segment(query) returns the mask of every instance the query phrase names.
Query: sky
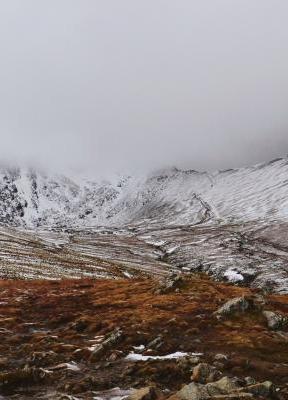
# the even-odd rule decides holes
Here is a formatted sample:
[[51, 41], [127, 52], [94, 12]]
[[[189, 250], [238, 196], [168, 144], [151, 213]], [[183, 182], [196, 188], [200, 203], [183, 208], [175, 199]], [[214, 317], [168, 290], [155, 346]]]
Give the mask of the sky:
[[288, 151], [288, 26], [287, 22], [288, 2], [284, 0], [51, 0], [0, 0], [0, 158], [2, 162], [26, 163], [56, 170], [72, 169], [100, 174], [125, 170], [149, 169], [173, 166], [203, 170], [211, 170], [248, 165], [286, 155]]

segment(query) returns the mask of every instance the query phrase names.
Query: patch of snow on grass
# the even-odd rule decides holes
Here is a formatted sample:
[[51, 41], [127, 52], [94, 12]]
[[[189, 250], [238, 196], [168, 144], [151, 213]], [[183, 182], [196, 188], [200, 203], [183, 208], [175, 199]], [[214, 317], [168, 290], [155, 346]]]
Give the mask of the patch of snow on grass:
[[141, 345], [137, 346], [133, 346], [134, 350], [139, 351], [141, 351], [145, 349], [145, 346], [144, 345]]
[[239, 282], [244, 280], [244, 279], [243, 275], [236, 271], [232, 269], [228, 269], [224, 274], [225, 277], [231, 282]]
[[147, 356], [140, 354], [136, 354], [138, 353], [131, 352], [131, 353], [127, 355], [125, 359], [131, 361], [140, 361], [157, 360], [161, 360], [176, 359], [185, 357], [193, 355], [194, 356], [199, 356], [203, 354], [201, 353], [191, 353], [181, 352], [177, 352], [170, 354], [162, 356]]

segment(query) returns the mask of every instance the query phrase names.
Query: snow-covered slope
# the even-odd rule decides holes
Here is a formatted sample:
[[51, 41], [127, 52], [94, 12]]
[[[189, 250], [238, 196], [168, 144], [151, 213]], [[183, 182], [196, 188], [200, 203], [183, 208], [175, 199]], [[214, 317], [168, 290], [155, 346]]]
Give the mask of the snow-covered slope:
[[20, 168], [0, 168], [0, 278], [39, 278], [54, 279], [85, 276], [102, 277], [163, 276], [176, 271], [188, 272], [192, 271], [205, 272], [217, 279], [226, 280], [280, 293], [288, 293], [288, 248], [287, 244], [288, 220], [288, 160], [280, 159], [272, 162], [251, 167], [210, 173], [172, 169], [153, 173], [148, 176], [127, 176], [103, 182], [57, 175], [45, 174], [38, 171]]
[[47, 175], [34, 170], [21, 168], [0, 168], [0, 224], [28, 227], [65, 227], [119, 226], [143, 223], [170, 226], [199, 224], [205, 222], [225, 223], [258, 220], [288, 220], [288, 159], [280, 159], [264, 164], [259, 164], [253, 167], [209, 173], [202, 173], [194, 171], [182, 171], [175, 168], [156, 172], [145, 177], [126, 176], [112, 182], [106, 181], [102, 182], [85, 179], [77, 179], [61, 175]]

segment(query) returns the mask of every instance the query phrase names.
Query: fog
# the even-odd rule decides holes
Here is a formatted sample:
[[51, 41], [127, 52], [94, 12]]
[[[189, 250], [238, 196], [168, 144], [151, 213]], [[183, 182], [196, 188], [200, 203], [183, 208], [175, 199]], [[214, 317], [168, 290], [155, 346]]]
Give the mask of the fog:
[[81, 0], [1, 0], [0, 5], [0, 157], [2, 162], [27, 163], [57, 170], [71, 169], [102, 174], [112, 171], [149, 169], [172, 165], [203, 170], [242, 166], [288, 154], [288, 122], [287, 115], [288, 93], [288, 2], [278, 0], [144, 0]]

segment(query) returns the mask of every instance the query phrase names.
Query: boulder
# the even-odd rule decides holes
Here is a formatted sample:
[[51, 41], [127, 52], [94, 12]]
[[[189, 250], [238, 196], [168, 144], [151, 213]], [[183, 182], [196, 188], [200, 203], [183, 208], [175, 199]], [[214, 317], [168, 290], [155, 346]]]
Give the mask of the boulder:
[[272, 382], [268, 381], [264, 381], [266, 382], [258, 383], [257, 383], [253, 385], [246, 386], [246, 387], [239, 390], [240, 393], [241, 391], [250, 393], [254, 395], [265, 397], [267, 397], [267, 398], [274, 395], [276, 391], [275, 385]]
[[257, 383], [255, 379], [252, 377], [248, 376], [244, 378], [246, 385], [253, 385]]
[[[240, 388], [233, 380], [227, 377], [224, 377], [216, 382], [210, 383], [205, 385], [194, 382], [188, 385], [186, 385], [179, 391], [174, 395], [169, 398], [169, 400], [203, 400], [221, 398], [225, 399], [225, 395], [233, 394], [234, 397], [231, 397], [231, 399], [251, 399], [251, 394], [249, 393], [248, 395], [244, 393], [233, 393]], [[243, 396], [246, 395], [246, 398]], [[227, 399], [230, 397], [226, 397]]]
[[215, 392], [219, 392], [219, 394], [228, 394], [235, 391], [239, 389], [239, 385], [232, 379], [226, 376], [215, 382], [211, 383], [210, 383], [206, 385], [208, 389], [209, 393], [213, 394], [214, 391], [216, 395], [217, 393]]
[[123, 337], [123, 331], [118, 328], [116, 328], [116, 329], [106, 336], [103, 342], [98, 345], [98, 346], [94, 348], [90, 357], [90, 361], [95, 362], [93, 361], [98, 361], [104, 354], [120, 341]]
[[206, 363], [201, 363], [194, 367], [193, 372], [191, 379], [195, 382], [201, 383], [205, 383], [212, 382], [218, 378], [221, 374], [220, 372], [216, 370], [216, 368]]
[[[210, 399], [211, 397], [206, 386], [194, 383], [190, 383], [192, 384], [186, 385], [180, 390], [180, 391], [176, 393], [175, 398], [173, 395], [173, 398], [181, 400], [203, 400]], [[170, 398], [168, 398], [172, 400], [174, 399]]]
[[286, 326], [288, 326], [288, 317], [285, 316], [279, 313], [276, 313], [272, 311], [268, 311], [264, 310], [263, 312], [263, 316], [264, 316], [267, 322], [268, 327], [273, 330], [277, 330], [282, 329]]
[[155, 293], [158, 294], [163, 294], [175, 291], [177, 291], [183, 287], [184, 283], [183, 277], [179, 274], [173, 273], [168, 277], [156, 291]]
[[157, 398], [157, 394], [155, 388], [150, 386], [146, 387], [134, 390], [127, 398], [126, 400], [154, 400]]
[[161, 335], [158, 336], [150, 342], [149, 342], [146, 347], [148, 348], [146, 349], [157, 350], [164, 344], [163, 340], [163, 336]]
[[222, 354], [217, 354], [214, 356], [214, 360], [217, 361], [227, 361], [228, 359], [228, 357], [226, 355]]
[[253, 309], [254, 307], [254, 303], [252, 299], [245, 296], [241, 296], [243, 297], [239, 297], [229, 300], [214, 313], [217, 317], [224, 317], [235, 314], [239, 313], [243, 313]]

